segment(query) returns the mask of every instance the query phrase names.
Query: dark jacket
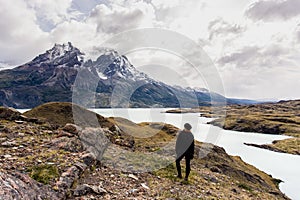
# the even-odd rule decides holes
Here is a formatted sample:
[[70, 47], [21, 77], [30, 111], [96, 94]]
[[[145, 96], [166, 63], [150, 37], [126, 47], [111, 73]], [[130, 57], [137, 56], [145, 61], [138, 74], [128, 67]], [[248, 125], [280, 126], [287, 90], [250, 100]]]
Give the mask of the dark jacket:
[[192, 133], [184, 130], [182, 131], [180, 131], [177, 137], [176, 144], [176, 149], [175, 147], [177, 158], [178, 158], [183, 155], [184, 156], [187, 158], [192, 159], [193, 159], [194, 153], [194, 137]]

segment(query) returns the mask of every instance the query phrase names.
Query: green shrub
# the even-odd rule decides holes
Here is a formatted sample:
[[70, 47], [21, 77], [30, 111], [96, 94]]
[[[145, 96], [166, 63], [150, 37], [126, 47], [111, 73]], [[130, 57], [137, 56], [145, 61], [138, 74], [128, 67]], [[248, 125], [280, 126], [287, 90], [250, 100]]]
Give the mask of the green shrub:
[[30, 177], [39, 182], [45, 184], [49, 184], [50, 180], [52, 180], [59, 177], [59, 174], [58, 169], [56, 166], [52, 165], [48, 165], [44, 164], [46, 165], [40, 165], [32, 167], [30, 171]]
[[252, 188], [246, 184], [245, 183], [242, 183], [238, 184], [238, 187], [249, 191], [252, 191]]

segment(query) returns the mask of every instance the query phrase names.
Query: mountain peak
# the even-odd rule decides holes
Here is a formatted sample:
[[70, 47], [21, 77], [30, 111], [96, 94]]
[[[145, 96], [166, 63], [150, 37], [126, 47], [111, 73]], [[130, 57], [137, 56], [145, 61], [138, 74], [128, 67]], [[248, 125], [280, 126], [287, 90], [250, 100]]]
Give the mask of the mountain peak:
[[77, 48], [73, 46], [71, 42], [66, 43], [60, 44], [55, 43], [53, 48], [50, 50], [47, 51], [57, 51], [61, 52], [72, 51], [74, 49], [75, 49]]
[[94, 61], [90, 60], [86, 62], [85, 63], [84, 65], [89, 68], [94, 72], [94, 74], [99, 76], [101, 80], [112, 79], [117, 79], [117, 80], [121, 79], [134, 80], [132, 81], [143, 80], [150, 80], [150, 78], [145, 74], [137, 70], [130, 62], [126, 56], [119, 54], [116, 50], [108, 48], [102, 48], [99, 52], [100, 56]]
[[83, 53], [77, 48], [73, 46], [71, 42], [67, 42], [69, 43], [59, 44], [55, 44], [52, 48], [48, 50], [44, 53], [39, 55], [32, 60], [32, 61], [27, 64], [30, 65], [37, 65], [46, 64], [54, 66], [63, 65], [69, 66], [80, 65], [83, 63], [84, 59], [83, 57], [84, 53]]
[[116, 57], [120, 56], [118, 52], [116, 50], [108, 48], [106, 48], [102, 50], [101, 53], [103, 55], [112, 56]]

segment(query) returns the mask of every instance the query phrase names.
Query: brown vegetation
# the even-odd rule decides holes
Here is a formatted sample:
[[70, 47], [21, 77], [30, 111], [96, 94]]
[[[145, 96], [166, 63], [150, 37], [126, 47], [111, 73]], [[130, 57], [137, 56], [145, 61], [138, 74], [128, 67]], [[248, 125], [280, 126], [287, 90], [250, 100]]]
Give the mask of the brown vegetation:
[[[1, 177], [12, 176], [10, 184], [14, 185], [15, 190], [21, 194], [26, 191], [19, 180], [19, 176], [14, 176], [15, 172], [21, 172], [29, 180], [35, 190], [28, 190], [33, 197], [41, 197], [46, 194], [54, 199], [58, 198], [81, 199], [85, 198], [90, 199], [164, 199], [168, 198], [187, 199], [278, 199], [289, 199], [278, 190], [278, 180], [245, 163], [238, 157], [229, 156], [222, 148], [208, 144], [197, 142], [195, 158], [192, 162], [192, 173], [188, 183], [174, 177], [176, 171], [173, 163], [174, 145], [174, 140], [177, 128], [171, 125], [156, 123], [146, 123], [136, 124], [123, 118], [105, 118], [101, 116], [97, 117], [101, 120], [97, 127], [79, 126], [68, 124], [64, 127], [63, 123], [72, 123], [72, 114], [66, 112], [73, 105], [64, 103], [55, 103], [55, 106], [47, 104], [26, 113], [26, 117], [35, 117], [40, 118], [38, 122], [24, 121], [16, 121], [8, 118], [0, 120], [0, 161], [0, 189], [7, 189], [5, 184], [1, 184]], [[152, 161], [162, 165], [154, 171], [127, 171], [129, 166], [127, 160], [131, 153], [138, 153], [139, 157], [129, 157], [131, 164], [147, 170]], [[166, 162], [162, 162], [155, 156], [156, 160], [152, 160], [147, 157], [148, 153], [161, 151], [163, 149], [168, 156]], [[114, 155], [112, 145], [121, 147], [119, 151], [125, 152], [127, 155]], [[39, 194], [37, 188], [42, 188], [44, 183], [47, 188], [47, 193]], [[81, 112], [92, 113], [81, 108]], [[35, 182], [32, 178], [41, 183]]]

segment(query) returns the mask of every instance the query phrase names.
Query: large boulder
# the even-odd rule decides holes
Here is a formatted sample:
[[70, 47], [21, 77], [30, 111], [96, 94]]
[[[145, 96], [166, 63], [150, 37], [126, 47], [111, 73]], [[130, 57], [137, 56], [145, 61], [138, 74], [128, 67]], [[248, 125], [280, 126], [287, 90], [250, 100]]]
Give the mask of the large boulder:
[[108, 130], [104, 130], [101, 128], [94, 128], [88, 127], [79, 132], [79, 137], [85, 149], [86, 149], [91, 153], [99, 160], [101, 160], [104, 153], [110, 143], [109, 139], [106, 136], [104, 132]]
[[78, 131], [81, 131], [81, 127], [78, 126], [74, 124], [68, 123], [61, 129], [63, 130], [74, 135], [76, 135], [80, 132]]
[[11, 200], [21, 200], [44, 199], [50, 199], [54, 200], [59, 199], [57, 193], [52, 190], [48, 187], [43, 185], [43, 184], [37, 182], [28, 176], [24, 174], [17, 172], [9, 172], [0, 170], [0, 199]]

